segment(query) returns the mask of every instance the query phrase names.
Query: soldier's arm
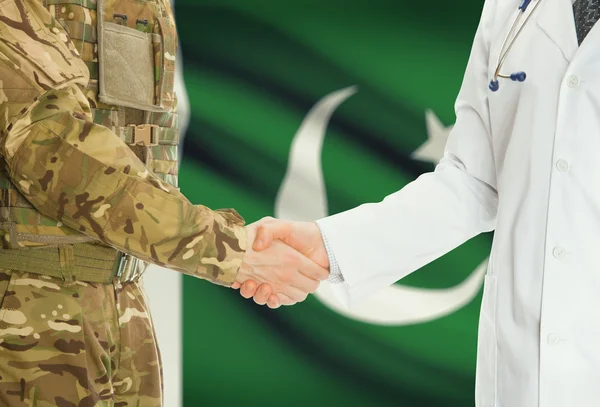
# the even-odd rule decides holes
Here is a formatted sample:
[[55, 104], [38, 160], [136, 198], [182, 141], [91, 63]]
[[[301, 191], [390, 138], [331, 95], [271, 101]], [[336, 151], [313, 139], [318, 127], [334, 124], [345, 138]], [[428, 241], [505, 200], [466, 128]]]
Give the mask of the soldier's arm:
[[193, 205], [175, 189], [162, 182], [149, 171], [126, 144], [107, 128], [92, 122], [89, 105], [82, 91], [88, 80], [88, 72], [62, 28], [36, 0], [4, 1], [0, 6], [0, 129], [2, 153], [6, 161], [11, 179], [28, 200], [43, 214], [141, 259], [226, 285], [232, 285], [242, 261], [246, 244], [246, 237], [242, 219], [233, 210], [213, 211], [203, 206]]

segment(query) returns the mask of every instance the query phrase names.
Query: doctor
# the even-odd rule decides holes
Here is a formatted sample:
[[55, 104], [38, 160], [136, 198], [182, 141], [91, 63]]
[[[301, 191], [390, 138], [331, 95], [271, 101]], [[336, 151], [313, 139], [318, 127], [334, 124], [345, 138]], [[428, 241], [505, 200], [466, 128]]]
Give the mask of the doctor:
[[[254, 249], [264, 249], [277, 237], [332, 270], [330, 280], [341, 300], [349, 304], [390, 285], [480, 233], [495, 230], [480, 315], [476, 383], [476, 406], [481, 407], [570, 407], [600, 406], [600, 27], [592, 28], [599, 15], [600, 0], [525, 0], [486, 0], [456, 107], [457, 122], [448, 140], [444, 157], [433, 173], [427, 173], [379, 203], [369, 204], [311, 223], [292, 223], [270, 219], [264, 221]], [[242, 294], [274, 308], [290, 300], [270, 294], [270, 288], [249, 282], [242, 286]]]

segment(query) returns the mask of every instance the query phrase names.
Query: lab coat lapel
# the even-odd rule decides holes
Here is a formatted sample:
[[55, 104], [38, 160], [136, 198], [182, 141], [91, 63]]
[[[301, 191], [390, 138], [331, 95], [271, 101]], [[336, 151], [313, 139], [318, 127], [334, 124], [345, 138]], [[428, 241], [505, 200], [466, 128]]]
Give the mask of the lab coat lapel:
[[573, 14], [572, 0], [537, 0], [542, 2], [539, 6], [539, 13], [536, 19], [538, 25], [555, 44], [556, 44], [563, 54], [566, 60], [570, 62], [575, 54], [578, 48], [577, 38]]

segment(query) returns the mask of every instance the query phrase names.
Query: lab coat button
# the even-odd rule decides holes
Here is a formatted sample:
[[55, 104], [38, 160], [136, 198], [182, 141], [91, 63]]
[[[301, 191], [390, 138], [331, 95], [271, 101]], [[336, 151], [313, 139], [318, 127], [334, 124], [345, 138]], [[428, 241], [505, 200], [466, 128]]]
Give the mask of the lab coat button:
[[553, 250], [553, 256], [557, 259], [561, 260], [562, 259], [566, 256], [566, 252], [564, 248], [560, 247], [555, 247]]
[[555, 346], [560, 344], [561, 340], [559, 336], [555, 334], [550, 334], [547, 336], [547, 340], [548, 344]]
[[556, 167], [560, 172], [564, 172], [568, 171], [569, 167], [569, 166], [568, 162], [562, 159], [561, 159], [556, 162]]
[[577, 76], [573, 75], [570, 75], [567, 80], [567, 83], [569, 87], [573, 88], [577, 87], [579, 82]]

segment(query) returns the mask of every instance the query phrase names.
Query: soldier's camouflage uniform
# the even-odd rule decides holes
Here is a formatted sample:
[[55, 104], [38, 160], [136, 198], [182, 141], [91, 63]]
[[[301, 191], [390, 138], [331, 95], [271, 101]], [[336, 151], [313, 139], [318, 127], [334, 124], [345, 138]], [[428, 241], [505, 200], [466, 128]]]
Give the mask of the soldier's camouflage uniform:
[[215, 211], [191, 204], [177, 189], [177, 104], [173, 86], [177, 37], [172, 12], [167, 0], [0, 0], [0, 261], [0, 406], [95, 406], [140, 407], [162, 405], [161, 363], [151, 319], [139, 277], [147, 263], [157, 264], [225, 286], [231, 285], [241, 264], [246, 244], [242, 219], [232, 210]]

